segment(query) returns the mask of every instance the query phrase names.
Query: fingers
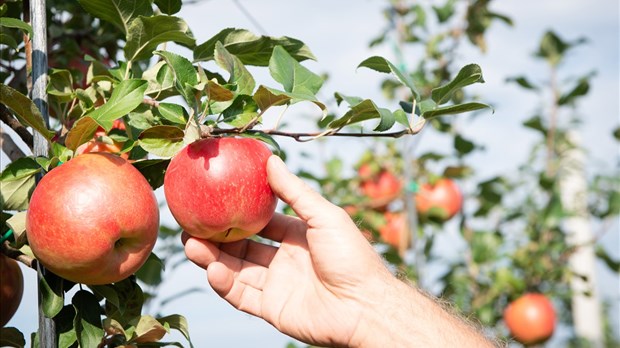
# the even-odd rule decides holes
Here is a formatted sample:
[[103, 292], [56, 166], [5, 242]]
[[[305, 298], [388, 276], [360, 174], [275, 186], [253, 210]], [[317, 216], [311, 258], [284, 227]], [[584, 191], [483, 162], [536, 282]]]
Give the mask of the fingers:
[[289, 172], [285, 165], [279, 157], [273, 155], [268, 159], [267, 166], [268, 180], [271, 187], [274, 192], [279, 198], [290, 206], [300, 218], [310, 224], [314, 218], [318, 224], [330, 223], [330, 219], [325, 216], [339, 210], [337, 207], [328, 201], [299, 178], [293, 174]]

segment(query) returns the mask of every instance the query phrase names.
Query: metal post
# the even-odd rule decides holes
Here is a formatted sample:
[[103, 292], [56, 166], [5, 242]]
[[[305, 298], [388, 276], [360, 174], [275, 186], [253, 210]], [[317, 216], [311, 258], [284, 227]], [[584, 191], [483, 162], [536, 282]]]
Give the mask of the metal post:
[[[32, 45], [32, 87], [31, 96], [33, 101], [40, 111], [43, 117], [45, 123], [49, 128], [48, 104], [46, 90], [48, 65], [47, 54], [46, 6], [46, 0], [31, 0], [30, 5], [30, 15], [33, 32]], [[41, 289], [39, 289], [39, 343], [40, 347], [57, 347], [56, 323], [51, 318], [47, 318], [43, 313], [42, 308]], [[48, 143], [44, 136], [34, 130], [34, 137], [33, 152], [35, 156], [48, 156]], [[39, 264], [37, 268], [37, 276], [40, 284], [41, 280], [46, 274], [46, 270]]]

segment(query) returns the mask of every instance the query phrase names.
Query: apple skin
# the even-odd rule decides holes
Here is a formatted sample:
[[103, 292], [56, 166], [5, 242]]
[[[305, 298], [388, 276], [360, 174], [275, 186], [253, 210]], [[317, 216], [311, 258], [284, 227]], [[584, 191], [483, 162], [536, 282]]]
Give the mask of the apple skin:
[[396, 176], [386, 169], [382, 169], [377, 175], [369, 178], [370, 170], [363, 166], [357, 171], [361, 178], [367, 178], [362, 181], [360, 187], [362, 194], [371, 199], [371, 207], [377, 210], [382, 210], [386, 208], [388, 204], [394, 200], [400, 195], [402, 188], [402, 183]]
[[0, 253], [0, 327], [4, 327], [6, 325], [16, 312], [21, 302], [23, 294], [24, 284], [22, 271], [16, 261]]
[[73, 282], [94, 285], [113, 283], [124, 279], [137, 271], [147, 259], [156, 242], [159, 226], [159, 207], [152, 189], [142, 174], [126, 160], [111, 154], [93, 153], [78, 156], [53, 169], [43, 177], [33, 192], [26, 218], [26, 226], [28, 241], [35, 256], [50, 271]]
[[243, 239], [257, 233], [264, 228], [273, 215], [278, 200], [267, 182], [266, 162], [272, 154], [265, 144], [255, 139], [226, 137], [201, 139], [185, 147], [171, 160], [164, 178], [164, 191], [171, 213], [182, 228], [192, 236], [217, 242], [231, 242]]
[[401, 237], [403, 233], [406, 233], [406, 215], [403, 213], [398, 213], [386, 212], [384, 216], [386, 220], [386, 224], [379, 228], [379, 234], [384, 242], [398, 249], [401, 244]]
[[556, 315], [553, 305], [549, 299], [545, 295], [538, 293], [527, 293], [517, 299], [509, 304], [504, 311], [503, 316], [505, 322], [512, 335], [515, 340], [526, 345], [541, 343], [551, 337], [555, 329]]
[[428, 183], [421, 185], [419, 190], [415, 196], [416, 209], [421, 214], [443, 221], [447, 221], [456, 215], [462, 207], [463, 199], [460, 189], [452, 179], [442, 178], [432, 184]]

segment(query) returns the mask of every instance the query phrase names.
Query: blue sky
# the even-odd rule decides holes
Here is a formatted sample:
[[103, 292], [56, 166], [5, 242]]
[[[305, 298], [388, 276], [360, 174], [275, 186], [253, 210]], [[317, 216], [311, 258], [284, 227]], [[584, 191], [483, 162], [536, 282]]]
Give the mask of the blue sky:
[[[463, 122], [458, 125], [467, 136], [483, 140], [487, 150], [476, 158], [482, 176], [509, 172], [526, 158], [533, 135], [521, 129], [520, 123], [530, 116], [540, 104], [538, 96], [524, 92], [515, 86], [503, 83], [506, 77], [521, 73], [533, 76], [533, 81], [541, 81], [546, 77], [543, 64], [533, 64], [531, 56], [545, 30], [553, 29], [563, 38], [571, 40], [584, 36], [590, 40], [587, 44], [573, 51], [562, 70], [565, 77], [576, 77], [596, 69], [589, 96], [580, 104], [579, 110], [585, 123], [579, 129], [590, 155], [592, 170], [617, 163], [620, 152], [610, 133], [619, 123], [619, 61], [619, 5], [617, 0], [547, 0], [531, 1], [506, 0], [494, 2], [493, 9], [514, 19], [514, 28], [498, 22], [489, 30], [487, 54], [481, 55], [477, 50], [465, 48], [459, 56], [463, 64], [474, 62], [482, 67], [486, 83], [475, 87], [495, 109], [495, 113], [481, 116], [473, 122]], [[367, 69], [355, 69], [359, 62], [372, 55], [380, 55], [394, 60], [390, 47], [368, 48], [368, 42], [382, 30], [385, 24], [381, 12], [385, 1], [327, 1], [239, 0], [269, 35], [294, 37], [306, 42], [319, 61], [303, 63], [316, 73], [329, 72], [330, 78], [322, 90], [326, 97], [335, 91], [370, 98], [389, 105], [380, 95], [378, 86], [383, 76]], [[166, 274], [166, 282], [161, 291], [162, 299], [190, 285], [202, 287], [204, 292], [187, 296], [164, 307], [167, 313], [181, 313], [187, 316], [196, 347], [283, 347], [291, 340], [262, 321], [235, 310], [211, 291], [203, 271], [189, 262]], [[189, 24], [200, 44], [225, 27], [245, 28], [260, 33], [232, 1], [210, 0], [187, 6], [180, 14]], [[26, 283], [25, 300], [10, 325], [15, 325], [27, 333], [36, 330], [35, 273], [25, 269]], [[338, 140], [325, 144], [300, 145], [284, 139], [281, 144], [293, 153], [298, 150], [323, 152], [325, 156], [338, 155], [344, 157], [359, 148], [360, 143], [349, 146]], [[617, 257], [620, 253], [620, 230], [617, 220], [602, 241]], [[613, 296], [616, 310], [620, 298], [618, 281], [601, 269], [607, 296]], [[312, 166], [299, 157], [291, 156], [290, 166], [295, 168]], [[442, 146], [441, 139], [424, 138], [421, 147]], [[301, 106], [299, 112], [311, 114], [317, 109]], [[164, 213], [164, 222], [173, 223], [168, 214]], [[295, 108], [291, 108], [289, 117], [294, 118]]]

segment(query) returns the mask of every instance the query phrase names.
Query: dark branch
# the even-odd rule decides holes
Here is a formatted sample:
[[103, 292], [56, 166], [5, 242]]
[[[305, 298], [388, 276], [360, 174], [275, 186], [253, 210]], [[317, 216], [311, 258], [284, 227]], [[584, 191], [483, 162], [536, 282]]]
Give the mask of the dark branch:
[[25, 254], [19, 250], [10, 246], [8, 241], [6, 241], [2, 244], [0, 244], [0, 252], [8, 257], [16, 260], [31, 268], [36, 270], [37, 266], [37, 260]]
[[404, 130], [395, 132], [377, 133], [364, 133], [338, 132], [335, 130], [332, 132], [288, 132], [273, 130], [263, 130], [249, 129], [245, 130], [238, 128], [233, 128], [231, 129], [212, 129], [210, 135], [233, 134], [249, 133], [254, 134], [261, 134], [290, 137], [299, 142], [305, 142], [310, 141], [322, 136], [358, 137], [378, 137], [399, 138], [408, 134], [416, 134], [408, 130]]
[[12, 114], [4, 104], [0, 104], [0, 120], [16, 132], [25, 143], [28, 147], [32, 149], [33, 145], [33, 138], [32, 134], [28, 131], [26, 127], [21, 124]]

